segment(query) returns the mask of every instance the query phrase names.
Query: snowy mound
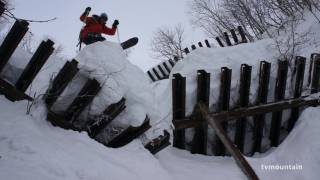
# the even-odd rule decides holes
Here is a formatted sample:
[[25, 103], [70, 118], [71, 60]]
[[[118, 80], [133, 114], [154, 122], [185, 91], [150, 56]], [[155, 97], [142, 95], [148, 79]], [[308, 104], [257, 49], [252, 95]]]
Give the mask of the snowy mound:
[[147, 114], [150, 117], [151, 121], [157, 119], [156, 113], [156, 109], [150, 84], [144, 72], [136, 66], [130, 63], [121, 47], [117, 44], [105, 41], [107, 42], [98, 42], [84, 48], [75, 59], [79, 61], [79, 65], [80, 73], [85, 74], [85, 76], [97, 79], [102, 86], [102, 88], [98, 95], [94, 100], [90, 108], [91, 114], [99, 114], [109, 105], [119, 101], [123, 96], [126, 100], [126, 109], [113, 121], [120, 125], [127, 125], [140, 126], [145, 119]]

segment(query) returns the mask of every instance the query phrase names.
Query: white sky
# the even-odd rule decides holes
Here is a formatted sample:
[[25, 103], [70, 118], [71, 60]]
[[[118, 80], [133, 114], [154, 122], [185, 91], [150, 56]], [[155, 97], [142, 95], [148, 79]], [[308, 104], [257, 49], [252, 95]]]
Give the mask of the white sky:
[[[118, 19], [120, 23], [119, 28], [119, 35], [122, 42], [129, 38], [136, 36], [139, 38], [139, 43], [133, 50], [129, 57], [130, 60], [144, 70], [146, 70], [153, 65], [159, 62], [150, 56], [150, 42], [154, 32], [158, 27], [165, 26], [173, 26], [180, 23], [185, 27], [187, 38], [186, 42], [190, 45], [199, 41], [203, 41], [205, 37], [202, 32], [191, 27], [190, 21], [190, 17], [187, 12], [188, 10], [187, 2], [191, 0], [12, 0], [14, 5], [14, 14], [20, 18], [42, 20], [58, 17], [54, 22], [46, 23], [31, 23], [30, 29], [35, 36], [35, 40], [39, 41], [48, 36], [58, 44], [62, 44], [64, 50], [64, 54], [69, 58], [74, 57], [77, 49], [76, 45], [78, 41], [78, 34], [83, 24], [80, 22], [79, 17], [87, 6], [92, 7], [91, 14], [99, 14], [104, 11], [109, 15], [108, 27], [112, 24], [114, 19]], [[117, 36], [107, 36], [107, 40], [118, 42]]]

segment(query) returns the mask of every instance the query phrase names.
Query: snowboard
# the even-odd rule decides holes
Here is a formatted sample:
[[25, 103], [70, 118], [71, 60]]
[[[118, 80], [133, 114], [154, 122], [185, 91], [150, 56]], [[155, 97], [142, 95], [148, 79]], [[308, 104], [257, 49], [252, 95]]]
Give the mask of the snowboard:
[[124, 50], [130, 48], [134, 46], [138, 43], [138, 38], [136, 37], [132, 37], [134, 38], [131, 38], [125, 41], [120, 44], [121, 46]]

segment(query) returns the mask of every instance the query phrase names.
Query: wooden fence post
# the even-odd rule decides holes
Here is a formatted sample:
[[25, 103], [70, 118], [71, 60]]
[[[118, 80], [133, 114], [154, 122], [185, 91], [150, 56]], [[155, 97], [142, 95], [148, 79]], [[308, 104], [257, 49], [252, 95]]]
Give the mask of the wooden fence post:
[[169, 59], [169, 62], [172, 67], [174, 67], [175, 64], [172, 59]]
[[195, 50], [196, 48], [197, 47], [193, 44], [194, 45], [191, 45], [192, 50]]
[[320, 60], [320, 56], [318, 53], [316, 56], [315, 54], [313, 65], [313, 73], [311, 87], [311, 93], [315, 93], [319, 92], [320, 86]]
[[161, 73], [162, 73], [164, 79], [165, 78], [168, 76], [164, 71], [160, 64], [157, 66]]
[[[284, 60], [284, 61], [279, 60], [278, 63], [278, 69], [276, 83], [274, 99], [275, 101], [279, 101], [284, 99], [285, 95], [286, 85], [288, 69], [288, 60]], [[282, 120], [282, 111], [277, 111], [279, 112], [274, 112], [272, 115], [272, 119], [270, 132], [270, 136], [271, 146], [276, 147], [279, 145], [279, 140], [281, 128]]]
[[147, 73], [153, 82], [157, 80], [153, 77], [153, 76], [150, 71], [147, 71]]
[[173, 58], [175, 62], [178, 62], [179, 60], [180, 59], [176, 56], [173, 57], [175, 58]]
[[[304, 73], [305, 69], [306, 59], [305, 57], [297, 56], [295, 59], [295, 81], [294, 94], [294, 98], [297, 98], [301, 96], [303, 89]], [[299, 112], [300, 108], [299, 107], [291, 109], [291, 116], [288, 122], [288, 132], [289, 132], [293, 129], [294, 125], [298, 118], [300, 113]]]
[[205, 40], [205, 43], [208, 48], [211, 48], [211, 46], [208, 40]]
[[[181, 119], [185, 118], [185, 108], [186, 88], [186, 78], [181, 76], [180, 74], [173, 74], [172, 87], [172, 100], [173, 106], [172, 104], [173, 110], [172, 109], [173, 115], [173, 120], [177, 119]], [[173, 133], [173, 146], [182, 149], [186, 148], [185, 147], [185, 130], [174, 130]]]
[[101, 87], [98, 81], [94, 79], [89, 79], [85, 84], [77, 96], [69, 106], [66, 111], [64, 116], [66, 120], [72, 123], [75, 121], [87, 105], [90, 104], [101, 88]]
[[[221, 76], [220, 80], [221, 82], [220, 87], [220, 91], [218, 105], [218, 111], [225, 111], [229, 110], [230, 90], [231, 86], [231, 82], [232, 70], [226, 67], [222, 67], [221, 70]], [[214, 144], [215, 144], [215, 146], [213, 150], [215, 156], [224, 156], [225, 154], [225, 148], [223, 144], [217, 135], [214, 136], [216, 136], [215, 138], [216, 140]], [[221, 124], [225, 132], [227, 132], [228, 124], [229, 123], [225, 122]]]
[[[210, 73], [208, 73], [204, 70], [198, 70], [197, 75], [197, 101], [198, 105], [200, 103], [204, 105], [207, 109], [209, 108], [209, 104], [210, 86]], [[205, 124], [203, 126], [195, 128], [195, 133], [193, 139], [191, 153], [203, 154], [206, 155], [207, 147], [207, 140], [208, 126], [209, 125]], [[200, 121], [204, 121], [205, 120], [197, 119]]]
[[243, 26], [238, 26], [238, 30], [241, 37], [241, 43], [247, 43], [248, 41], [246, 37], [245, 33], [242, 27]]
[[234, 29], [231, 29], [230, 31], [232, 36], [235, 43], [238, 44], [239, 42], [239, 41]]
[[12, 27], [10, 31], [2, 43], [0, 47], [0, 72], [1, 72], [9, 60], [13, 53], [24, 36], [28, 30], [28, 25], [30, 24], [26, 21], [22, 20], [21, 21], [17, 20]]
[[45, 101], [48, 108], [49, 110], [50, 108], [58, 98], [67, 86], [68, 84], [74, 77], [77, 73], [79, 69], [77, 67], [78, 63], [77, 61], [73, 59], [71, 62], [67, 61], [63, 67], [54, 79], [50, 87], [49, 88], [46, 93], [45, 100]]
[[3, 2], [0, 0], [0, 16], [4, 13], [5, 9], [5, 5], [4, 2]]
[[310, 87], [311, 83], [312, 76], [313, 64], [314, 61], [313, 61], [315, 57], [315, 56], [318, 54], [315, 53], [311, 54], [309, 67], [308, 78], [307, 87]]
[[47, 42], [44, 41], [40, 44], [38, 48], [32, 57], [30, 61], [20, 76], [15, 85], [15, 87], [19, 90], [23, 92], [25, 92], [32, 82], [43, 66], [53, 52], [54, 50], [53, 46], [54, 42], [50, 40], [45, 41]]
[[188, 48], [185, 48], [184, 51], [186, 54], [189, 54], [190, 52]]
[[[256, 105], [265, 104], [267, 103], [269, 88], [269, 84], [271, 68], [271, 63], [265, 61], [261, 61], [260, 63], [259, 80], [258, 95], [257, 93]], [[265, 120], [265, 114], [262, 114], [254, 116], [254, 130], [253, 139], [254, 139], [253, 143], [252, 154], [255, 152], [261, 152], [261, 144], [263, 136], [263, 132]]]
[[152, 68], [152, 69], [154, 73], [158, 79], [159, 81], [161, 78], [156, 69], [154, 68]]
[[203, 47], [203, 46], [201, 42], [198, 42], [199, 47]]
[[222, 33], [224, 34], [224, 37], [226, 42], [228, 46], [232, 46], [232, 44], [230, 40], [229, 36], [227, 32]]
[[216, 37], [216, 40], [220, 46], [220, 47], [224, 47], [224, 46], [220, 38], [218, 37]]
[[170, 69], [166, 63], [167, 62], [163, 62], [163, 65], [168, 73], [169, 75], [171, 71]]
[[[250, 66], [246, 64], [242, 64], [241, 67], [240, 81], [239, 96], [239, 103], [240, 107], [247, 107], [249, 104], [250, 87], [251, 83], [251, 76], [252, 66]], [[244, 148], [246, 129], [246, 125], [247, 123], [246, 118], [243, 118], [236, 121], [236, 128], [235, 139], [235, 143], [240, 151], [243, 153], [244, 152]]]

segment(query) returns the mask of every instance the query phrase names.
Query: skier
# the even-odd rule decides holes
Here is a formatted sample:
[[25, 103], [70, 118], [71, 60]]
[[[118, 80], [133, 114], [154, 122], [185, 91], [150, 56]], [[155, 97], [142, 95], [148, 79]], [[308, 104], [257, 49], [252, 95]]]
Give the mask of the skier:
[[107, 27], [106, 24], [108, 17], [106, 13], [102, 13], [100, 16], [96, 15], [92, 15], [92, 17], [88, 17], [90, 10], [91, 12], [91, 7], [86, 7], [85, 12], [81, 15], [80, 20], [86, 24], [82, 30], [81, 30], [79, 38], [80, 40], [80, 46], [82, 42], [86, 44], [87, 45], [94, 43], [98, 41], [102, 41], [107, 40], [100, 34], [114, 35], [116, 32], [118, 24], [119, 26], [119, 22], [120, 21], [116, 20], [113, 22], [112, 28]]

